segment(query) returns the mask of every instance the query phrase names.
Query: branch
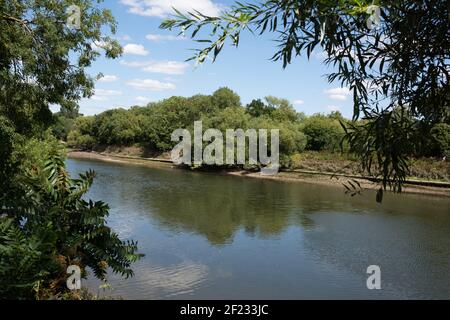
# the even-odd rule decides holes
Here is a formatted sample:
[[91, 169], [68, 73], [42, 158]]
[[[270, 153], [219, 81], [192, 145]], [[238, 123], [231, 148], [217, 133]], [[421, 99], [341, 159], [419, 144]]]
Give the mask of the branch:
[[29, 24], [32, 24], [32, 22], [28, 20], [24, 20], [5, 14], [4, 14], [0, 17], [4, 20], [17, 23], [21, 25], [26, 31], [32, 35], [33, 35], [33, 31], [30, 29]]

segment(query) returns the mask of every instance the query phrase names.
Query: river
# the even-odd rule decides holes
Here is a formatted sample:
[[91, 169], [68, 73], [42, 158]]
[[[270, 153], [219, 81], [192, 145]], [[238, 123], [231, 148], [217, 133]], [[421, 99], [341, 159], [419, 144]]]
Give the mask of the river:
[[[69, 159], [67, 165], [73, 176], [92, 168], [97, 172], [97, 178], [87, 197], [107, 202], [111, 208], [108, 223], [122, 238], [138, 240], [140, 251], [146, 256], [134, 265], [135, 277], [125, 280], [115, 275], [108, 276], [112, 289], [100, 294], [128, 299], [418, 299], [450, 298], [450, 199], [408, 194], [397, 195], [387, 194], [382, 204], [376, 204], [374, 191], [365, 191], [362, 196], [349, 197], [342, 188], [295, 182], [287, 182], [200, 173], [168, 168], [153, 168], [88, 160]], [[381, 269], [381, 290], [368, 290], [366, 283], [368, 276], [367, 267], [375, 264]], [[89, 278], [84, 284], [97, 294], [98, 282]]]

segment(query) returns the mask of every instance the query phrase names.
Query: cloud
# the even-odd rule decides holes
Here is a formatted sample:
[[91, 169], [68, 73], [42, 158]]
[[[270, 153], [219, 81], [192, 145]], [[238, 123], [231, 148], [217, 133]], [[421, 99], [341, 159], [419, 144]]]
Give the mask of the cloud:
[[160, 62], [154, 62], [149, 65], [148, 66], [143, 68], [143, 71], [151, 72], [156, 73], [161, 73], [171, 75], [179, 75], [184, 74], [186, 70], [189, 66], [189, 64], [183, 62], [173, 61], [162, 61]]
[[340, 106], [330, 105], [326, 107], [327, 110], [331, 112], [336, 111], [340, 111], [343, 109]]
[[118, 38], [121, 40], [126, 41], [131, 41], [132, 39], [132, 37], [126, 34]]
[[337, 87], [339, 88], [334, 88], [325, 90], [325, 93], [332, 94], [344, 95], [348, 95], [350, 94], [350, 90], [346, 87]]
[[181, 36], [168, 35], [154, 34], [150, 34], [146, 35], [146, 37], [147, 40], [158, 42], [161, 41], [171, 41], [186, 40], [186, 38]]
[[219, 15], [224, 6], [217, 4], [210, 0], [189, 0], [191, 1], [183, 0], [121, 0], [121, 3], [129, 8], [128, 12], [139, 15], [144, 16], [165, 18], [170, 15], [174, 14], [173, 7], [182, 12], [197, 10], [206, 15], [213, 16]]
[[143, 90], [147, 89], [153, 91], [157, 91], [172, 90], [176, 89], [176, 88], [175, 84], [168, 82], [162, 82], [157, 80], [149, 79], [134, 79], [127, 82], [125, 83], [128, 85], [136, 89]]
[[95, 101], [108, 101], [110, 96], [119, 96], [123, 94], [122, 91], [113, 90], [101, 89], [95, 89], [94, 95], [89, 99], [91, 99]]
[[176, 61], [134, 61], [130, 62], [126, 61], [121, 61], [120, 63], [126, 66], [133, 67], [142, 68], [143, 71], [155, 73], [160, 73], [170, 75], [180, 75], [185, 73], [187, 69], [190, 65], [188, 63]]
[[105, 75], [97, 81], [102, 82], [114, 82], [118, 80], [119, 78], [117, 76], [113, 75]]
[[148, 103], [149, 101], [150, 103], [150, 99], [146, 97], [140, 96], [136, 96], [134, 100], [140, 105], [144, 105]]
[[304, 101], [299, 99], [298, 99], [291, 102], [295, 105], [303, 105], [304, 103]]
[[95, 93], [96, 95], [109, 96], [118, 96], [123, 94], [122, 91], [115, 90], [101, 89], [95, 89]]
[[124, 60], [120, 61], [120, 64], [125, 66], [132, 67], [143, 67], [148, 66], [150, 62], [148, 61], [127, 61]]
[[124, 54], [130, 54], [143, 56], [147, 56], [149, 53], [145, 48], [143, 45], [135, 44], [128, 44], [124, 46], [123, 49]]
[[335, 95], [329, 95], [329, 97], [330, 99], [343, 101], [347, 100], [347, 96], [345, 95], [341, 95], [337, 94]]
[[346, 87], [341, 87], [337, 88], [333, 88], [324, 90], [325, 93], [328, 94], [328, 97], [333, 100], [345, 101], [350, 94], [351, 94], [350, 90]]

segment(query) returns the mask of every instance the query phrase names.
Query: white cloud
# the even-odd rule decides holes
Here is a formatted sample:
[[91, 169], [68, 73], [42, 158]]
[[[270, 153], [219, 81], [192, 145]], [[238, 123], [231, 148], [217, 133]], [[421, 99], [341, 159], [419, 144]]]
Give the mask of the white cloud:
[[126, 34], [118, 38], [121, 40], [126, 41], [131, 41], [132, 39], [132, 37]]
[[118, 96], [123, 94], [122, 91], [115, 90], [101, 89], [95, 89], [95, 95], [108, 96]]
[[95, 101], [99, 101], [101, 102], [105, 101], [108, 101], [109, 99], [108, 97], [95, 95], [90, 98], [91, 99]]
[[340, 111], [343, 109], [340, 106], [330, 105], [326, 107], [327, 110], [331, 112], [336, 111]]
[[186, 70], [189, 66], [189, 64], [183, 62], [173, 61], [162, 61], [160, 62], [154, 62], [149, 65], [148, 66], [143, 68], [143, 72], [144, 71], [156, 73], [161, 73], [171, 75], [177, 75], [184, 74]]
[[143, 90], [147, 89], [153, 91], [157, 91], [172, 90], [176, 89], [176, 86], [172, 83], [166, 82], [162, 82], [157, 80], [149, 79], [135, 79], [128, 81], [126, 84], [133, 87], [133, 88]]
[[140, 105], [146, 105], [149, 101], [150, 103], [150, 99], [146, 97], [140, 96], [136, 96], [134, 100]]
[[124, 60], [120, 61], [120, 64], [125, 66], [132, 67], [143, 67], [148, 66], [150, 62], [148, 61], [127, 61]]
[[186, 38], [181, 36], [168, 35], [154, 34], [148, 34], [147, 36], [146, 34], [146, 39], [157, 42], [160, 41], [171, 41], [186, 40]]
[[123, 49], [124, 54], [130, 54], [143, 56], [147, 56], [149, 53], [145, 48], [143, 45], [135, 44], [128, 44], [124, 46]]
[[114, 90], [100, 89], [95, 89], [94, 94], [90, 99], [91, 99], [95, 101], [108, 101], [110, 96], [119, 96], [123, 94], [121, 91]]
[[194, 9], [199, 11], [206, 15], [213, 16], [219, 15], [223, 6], [216, 4], [210, 0], [135, 0], [121, 0], [121, 3], [129, 7], [128, 12], [139, 15], [144, 16], [157, 17], [164, 18], [175, 13], [174, 12], [173, 8], [177, 8], [181, 12], [193, 11]]
[[180, 75], [185, 73], [187, 68], [189, 68], [189, 64], [184, 62], [174, 61], [131, 61], [133, 62], [125, 61], [121, 61], [120, 63], [126, 66], [133, 67], [142, 68], [143, 71], [149, 72], [166, 74], [171, 75]]
[[344, 95], [348, 95], [350, 94], [350, 90], [346, 87], [337, 87], [339, 88], [334, 88], [325, 90], [325, 93], [332, 94]]
[[113, 75], [105, 75], [97, 81], [102, 82], [114, 82], [118, 80], [119, 78], [117, 76]]
[[303, 105], [304, 103], [304, 101], [299, 99], [298, 99], [291, 102], [295, 105]]
[[324, 90], [325, 93], [328, 94], [328, 97], [333, 100], [345, 101], [350, 94], [351, 94], [350, 90], [346, 87], [340, 87], [336, 88], [333, 88]]
[[343, 101], [347, 100], [347, 96], [345, 95], [333, 94], [335, 95], [329, 95], [329, 97], [330, 99]]

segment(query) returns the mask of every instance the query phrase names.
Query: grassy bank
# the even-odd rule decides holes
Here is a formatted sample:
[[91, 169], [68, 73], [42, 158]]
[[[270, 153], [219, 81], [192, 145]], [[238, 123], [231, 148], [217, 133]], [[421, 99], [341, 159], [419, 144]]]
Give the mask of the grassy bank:
[[[217, 174], [224, 174], [244, 177], [309, 183], [320, 184], [333, 185], [344, 188], [341, 185], [350, 179], [356, 179], [361, 185], [362, 189], [378, 189], [379, 185], [362, 177], [355, 160], [345, 158], [344, 156], [331, 154], [323, 154], [307, 152], [301, 155], [305, 161], [297, 168], [285, 169], [275, 176], [265, 176], [261, 175], [257, 172], [251, 172], [239, 170], [224, 170], [216, 171]], [[158, 155], [145, 151], [138, 147], [109, 146], [92, 152], [87, 152], [71, 150], [68, 156], [72, 158], [97, 160], [120, 163], [141, 165], [153, 167], [175, 167], [169, 159], [169, 154], [162, 154]], [[406, 184], [404, 191], [407, 193], [426, 194], [450, 197], [449, 181], [441, 180], [431, 180], [411, 178], [411, 181], [424, 182], [430, 182], [434, 186]]]
[[[304, 151], [304, 152], [292, 155], [290, 158], [290, 166], [286, 169], [291, 169], [332, 174], [339, 174], [353, 176], [365, 176], [365, 174], [361, 169], [357, 159], [348, 154], [324, 152]], [[450, 182], [450, 169], [449, 162], [430, 158], [423, 158], [419, 159], [412, 159], [410, 163], [410, 168], [411, 172], [408, 179], [413, 180], [433, 181]], [[161, 153], [141, 146], [137, 144], [132, 146], [123, 146], [117, 145], [96, 147], [93, 151], [106, 155], [156, 159], [163, 160], [170, 160], [170, 153]]]

